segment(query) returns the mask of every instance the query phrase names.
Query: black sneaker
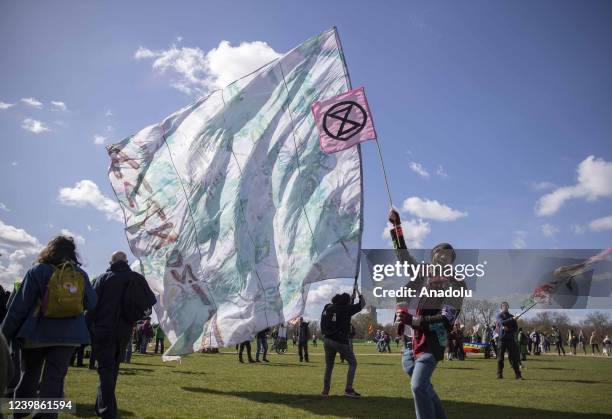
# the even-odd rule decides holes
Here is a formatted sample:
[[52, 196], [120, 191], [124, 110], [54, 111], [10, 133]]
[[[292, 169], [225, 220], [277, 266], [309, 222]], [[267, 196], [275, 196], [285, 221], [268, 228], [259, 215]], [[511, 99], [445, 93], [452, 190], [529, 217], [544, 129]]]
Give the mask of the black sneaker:
[[261, 361], [258, 359], [255, 360], [256, 363], [260, 363]]
[[362, 396], [353, 389], [349, 389], [351, 390], [345, 390], [344, 395], [346, 397], [355, 398], [359, 398]]
[[497, 379], [503, 379], [503, 376], [500, 374], [498, 374], [497, 377]]

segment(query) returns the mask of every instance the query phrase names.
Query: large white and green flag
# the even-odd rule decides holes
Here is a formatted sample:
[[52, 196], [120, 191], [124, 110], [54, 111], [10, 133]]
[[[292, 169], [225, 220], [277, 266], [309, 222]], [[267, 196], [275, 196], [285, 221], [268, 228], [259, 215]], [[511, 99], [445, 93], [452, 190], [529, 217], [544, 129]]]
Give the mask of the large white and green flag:
[[331, 155], [322, 152], [310, 107], [313, 103], [349, 90], [349, 83], [336, 30], [330, 29], [300, 45], [278, 59], [151, 126], [108, 148], [111, 161], [109, 177], [125, 215], [126, 233], [132, 252], [140, 261], [142, 270], [158, 299], [156, 314], [172, 345], [166, 356], [187, 354], [207, 346], [229, 346], [253, 337], [260, 330], [289, 320], [303, 313], [307, 285], [324, 279], [355, 276], [361, 239], [362, 189], [360, 152], [357, 146]]

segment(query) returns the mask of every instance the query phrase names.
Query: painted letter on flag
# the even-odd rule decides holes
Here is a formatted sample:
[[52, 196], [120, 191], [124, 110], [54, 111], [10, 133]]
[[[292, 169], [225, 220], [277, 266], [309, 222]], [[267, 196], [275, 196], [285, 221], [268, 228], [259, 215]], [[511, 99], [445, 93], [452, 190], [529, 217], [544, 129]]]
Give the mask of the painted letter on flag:
[[326, 100], [313, 103], [312, 110], [319, 134], [321, 149], [327, 153], [333, 153], [344, 150], [364, 141], [376, 139], [376, 133], [363, 86]]
[[158, 300], [155, 310], [161, 325], [172, 344], [165, 356], [182, 355], [208, 347], [225, 347], [253, 338], [257, 332], [295, 318], [303, 312], [307, 285], [324, 279], [355, 277], [361, 238], [361, 160], [357, 149], [334, 155], [322, 153], [310, 106], [315, 101], [332, 97], [348, 89], [346, 71], [335, 28], [307, 41], [278, 59], [242, 78], [108, 148], [111, 161], [109, 176], [125, 217], [128, 242]]

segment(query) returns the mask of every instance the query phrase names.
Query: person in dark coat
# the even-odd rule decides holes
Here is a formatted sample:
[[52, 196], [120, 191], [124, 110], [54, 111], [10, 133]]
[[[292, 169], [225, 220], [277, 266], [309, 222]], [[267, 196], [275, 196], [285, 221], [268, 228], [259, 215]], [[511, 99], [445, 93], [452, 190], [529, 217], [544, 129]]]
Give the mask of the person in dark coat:
[[98, 297], [98, 303], [95, 309], [88, 313], [88, 319], [92, 326], [93, 334], [93, 348], [98, 366], [99, 384], [96, 398], [95, 411], [99, 417], [113, 419], [118, 418], [115, 390], [120, 363], [123, 359], [131, 334], [131, 324], [123, 316], [123, 297], [128, 284], [132, 278], [138, 279], [142, 277], [140, 274], [131, 270], [125, 253], [118, 251], [112, 255], [109, 269], [97, 279], [94, 285], [94, 289]]
[[299, 321], [298, 338], [298, 350], [299, 358], [300, 362], [309, 362], [308, 349], [308, 342], [310, 334], [309, 327], [309, 322], [304, 321], [303, 317], [300, 317]]

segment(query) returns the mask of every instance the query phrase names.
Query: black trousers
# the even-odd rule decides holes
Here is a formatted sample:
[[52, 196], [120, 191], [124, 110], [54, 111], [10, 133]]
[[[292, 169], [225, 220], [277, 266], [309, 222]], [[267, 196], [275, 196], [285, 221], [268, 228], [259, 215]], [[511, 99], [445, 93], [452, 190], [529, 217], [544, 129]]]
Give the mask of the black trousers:
[[92, 370], [96, 368], [95, 365], [96, 361], [95, 352], [92, 344], [90, 347], [90, 348], [89, 369], [93, 369]]
[[124, 358], [126, 347], [129, 341], [129, 334], [122, 336], [100, 336], [96, 335], [93, 345], [98, 365], [97, 371], [99, 376], [99, 384], [97, 392], [95, 408], [96, 414], [106, 419], [114, 419], [118, 417], [118, 409], [115, 395], [115, 391], [120, 363]]
[[565, 352], [564, 347], [562, 342], [557, 341], [555, 345], [559, 356], [561, 355], [561, 351], [565, 356]]
[[[75, 347], [65, 346], [50, 346], [52, 347], [34, 348], [21, 348], [21, 374], [19, 383], [15, 390], [15, 399], [36, 398], [62, 398], [64, 395], [64, 379], [68, 370], [70, 359], [75, 350]], [[13, 414], [16, 418], [28, 416], [28, 414]], [[58, 414], [49, 414], [49, 418], [57, 418]]]
[[299, 357], [300, 361], [306, 360], [304, 361], [309, 362], [308, 349], [308, 342], [299, 342], [298, 345], [298, 349]]
[[76, 367], [80, 367], [84, 366], [83, 362], [85, 346], [87, 345], [82, 345], [75, 349], [75, 350], [70, 360], [70, 365], [73, 367], [76, 359]]
[[155, 347], [154, 353], [158, 354], [158, 348], [160, 349], [160, 353], [163, 354], [164, 352], [164, 338], [156, 338]]
[[243, 352], [246, 347], [247, 350], [248, 360], [252, 362], [251, 342], [249, 341], [245, 341], [240, 344], [239, 349], [239, 359], [242, 360], [243, 358]]
[[520, 376], [521, 374], [519, 368], [519, 349], [517, 343], [513, 340], [500, 340], [498, 349], [497, 364], [498, 364], [497, 371], [497, 375], [502, 375], [504, 367], [504, 356], [506, 351], [508, 352], [508, 356], [510, 364], [514, 371], [516, 376]]

